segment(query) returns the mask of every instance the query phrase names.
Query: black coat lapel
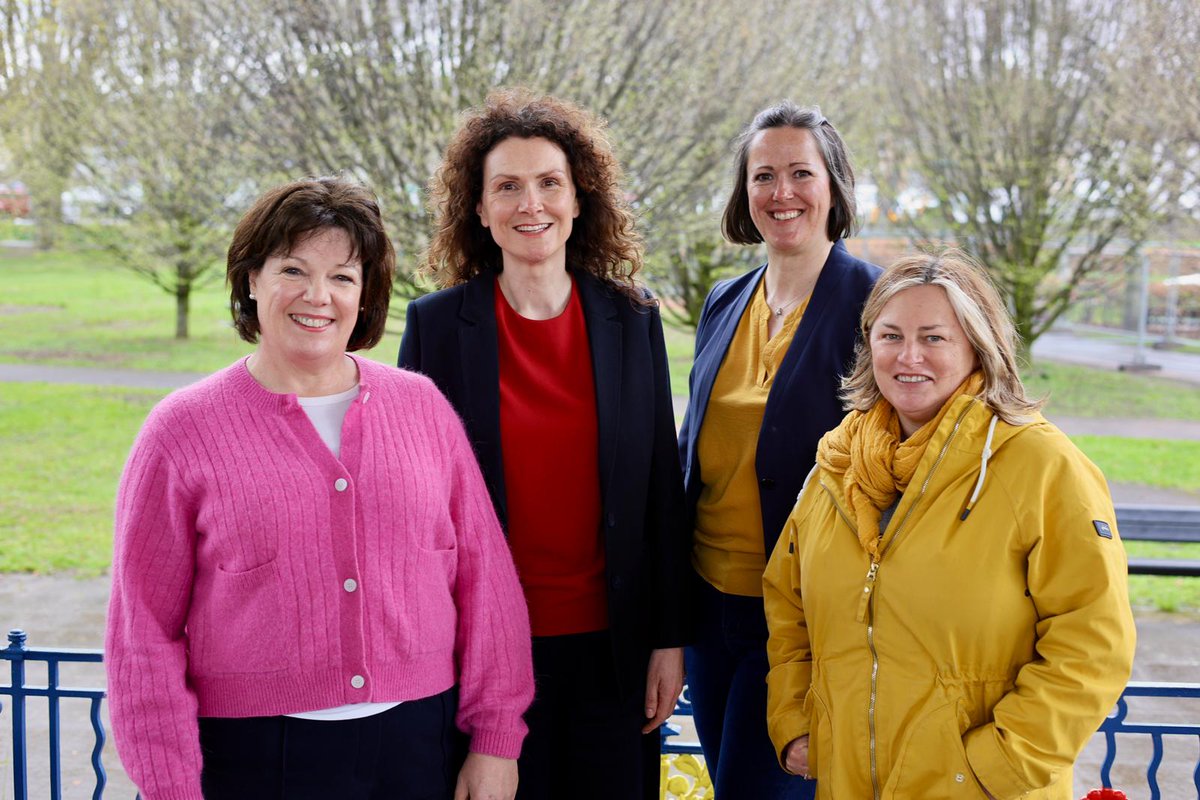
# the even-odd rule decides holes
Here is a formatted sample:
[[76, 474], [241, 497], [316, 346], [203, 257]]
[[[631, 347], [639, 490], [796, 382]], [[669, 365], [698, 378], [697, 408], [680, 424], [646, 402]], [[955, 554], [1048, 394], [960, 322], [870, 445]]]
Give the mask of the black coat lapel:
[[589, 339], [595, 387], [598, 425], [598, 451], [602, 499], [607, 506], [607, 490], [612, 484], [612, 475], [620, 432], [620, 406], [622, 375], [622, 328], [618, 320], [616, 302], [628, 302], [604, 288], [594, 277], [584, 273], [573, 273], [579, 289]]
[[500, 521], [506, 524], [506, 499], [500, 434], [498, 340], [494, 303], [495, 277], [489, 273], [471, 280], [464, 288], [460, 316], [462, 323], [459, 330], [460, 358], [464, 391], [464, 415], [470, 419], [474, 437], [473, 443], [480, 466], [489, 484], [494, 487], [493, 499]]

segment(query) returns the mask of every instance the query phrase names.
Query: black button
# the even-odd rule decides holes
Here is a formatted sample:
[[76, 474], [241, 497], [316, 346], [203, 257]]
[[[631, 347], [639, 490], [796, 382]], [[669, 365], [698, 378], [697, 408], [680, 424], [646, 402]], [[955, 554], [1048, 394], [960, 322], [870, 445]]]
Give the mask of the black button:
[[611, 585], [614, 590], [619, 590], [622, 588], [623, 582], [620, 576], [614, 576], [611, 580]]
[[760, 479], [760, 486], [765, 489], [770, 489], [774, 488], [775, 484], [775, 480], [773, 478], [765, 477]]
[[615, 527], [616, 523], [615, 515], [611, 512], [609, 512], [606, 518], [608, 527]]

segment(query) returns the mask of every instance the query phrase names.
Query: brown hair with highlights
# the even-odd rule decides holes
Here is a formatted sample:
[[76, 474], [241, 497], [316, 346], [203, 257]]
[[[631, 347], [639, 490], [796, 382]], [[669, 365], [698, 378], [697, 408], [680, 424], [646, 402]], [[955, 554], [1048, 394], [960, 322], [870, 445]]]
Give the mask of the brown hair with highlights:
[[984, 378], [984, 386], [980, 399], [1005, 422], [1016, 425], [1025, 422], [1042, 407], [1045, 401], [1029, 399], [1020, 377], [1017, 362], [1017, 334], [1007, 309], [983, 266], [961, 250], [949, 248], [936, 253], [925, 253], [902, 257], [887, 268], [877, 281], [864, 306], [861, 324], [862, 335], [851, 372], [843, 379], [841, 393], [845, 408], [866, 411], [882, 397], [873, 371], [870, 344], [870, 330], [888, 302], [902, 291], [916, 286], [933, 285], [942, 287], [978, 359]]
[[751, 218], [747, 186], [749, 149], [758, 133], [772, 128], [789, 127], [809, 131], [815, 140], [829, 174], [832, 203], [828, 217], [826, 234], [831, 243], [851, 236], [856, 225], [855, 179], [847, 147], [840, 134], [816, 106], [800, 107], [791, 101], [785, 100], [759, 112], [734, 142], [734, 177], [730, 195], [722, 217], [722, 233], [731, 243], [751, 245], [762, 243], [763, 238]]
[[238, 223], [228, 252], [226, 276], [235, 328], [243, 339], [252, 343], [257, 342], [260, 331], [256, 302], [250, 298], [249, 279], [263, 267], [268, 256], [289, 254], [303, 241], [324, 230], [336, 228], [344, 231], [350, 240], [354, 256], [361, 262], [363, 282], [360, 311], [347, 345], [347, 351], [369, 349], [378, 343], [384, 333], [395, 268], [394, 250], [384, 228], [376, 197], [369, 189], [341, 177], [321, 177], [298, 180], [269, 190], [259, 198]]

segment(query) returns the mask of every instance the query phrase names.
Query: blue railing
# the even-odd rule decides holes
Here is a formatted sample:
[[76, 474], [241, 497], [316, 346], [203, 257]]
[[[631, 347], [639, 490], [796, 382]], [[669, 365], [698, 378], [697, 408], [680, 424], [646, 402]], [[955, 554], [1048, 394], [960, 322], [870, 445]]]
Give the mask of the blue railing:
[[[10, 685], [0, 685], [0, 695], [11, 697], [12, 723], [13, 784], [15, 800], [28, 800], [26, 716], [26, 700], [31, 697], [46, 697], [48, 705], [50, 780], [50, 800], [62, 800], [60, 700], [64, 698], [82, 698], [90, 700], [90, 719], [95, 738], [91, 761], [96, 778], [93, 800], [102, 798], [107, 779], [100, 755], [106, 738], [100, 712], [105, 693], [104, 689], [64, 687], [59, 685], [60, 665], [64, 663], [101, 663], [104, 657], [101, 650], [30, 649], [25, 646], [26, 634], [21, 630], [11, 630], [8, 635], [9, 646], [0, 651], [0, 660], [9, 660], [11, 677]], [[26, 665], [30, 662], [40, 662], [46, 665], [47, 681], [45, 686], [26, 684]], [[4, 704], [0, 701], [0, 713]]]
[[[1149, 735], [1152, 739], [1153, 753], [1147, 771], [1147, 779], [1151, 794], [1151, 800], [1159, 800], [1162, 796], [1158, 781], [1158, 773], [1163, 761], [1164, 736], [1188, 736], [1200, 739], [1200, 725], [1191, 725], [1164, 723], [1132, 723], [1126, 720], [1129, 710], [1128, 699], [1135, 697], [1160, 698], [1181, 698], [1200, 699], [1200, 685], [1166, 683], [1131, 682], [1126, 687], [1113, 712], [1100, 727], [1106, 741], [1106, 755], [1101, 767], [1100, 777], [1104, 787], [1111, 787], [1111, 771], [1117, 756], [1117, 734]], [[1200, 799], [1200, 760], [1193, 773], [1193, 783], [1196, 789], [1196, 796]]]
[[[11, 697], [11, 715], [14, 800], [28, 800], [26, 700], [32, 697], [47, 697], [49, 726], [50, 798], [57, 800], [62, 798], [60, 699], [81, 698], [90, 700], [90, 720], [94, 735], [91, 763], [96, 779], [92, 800], [101, 799], [108, 780], [100, 757], [106, 738], [100, 712], [105, 693], [103, 689], [59, 686], [60, 663], [100, 663], [104, 658], [100, 650], [32, 649], [25, 647], [26, 634], [18, 629], [8, 633], [9, 646], [0, 651], [0, 660], [10, 661], [11, 683], [0, 687], [0, 696]], [[1152, 800], [1161, 800], [1162, 794], [1158, 784], [1158, 773], [1163, 761], [1164, 736], [1200, 737], [1200, 725], [1127, 721], [1129, 699], [1134, 697], [1200, 699], [1200, 684], [1132, 682], [1127, 686], [1113, 713], [1099, 728], [1106, 741], [1106, 752], [1100, 773], [1102, 786], [1112, 787], [1111, 772], [1117, 757], [1117, 734], [1150, 736], [1153, 746], [1153, 754], [1146, 773]], [[671, 741], [680, 735], [679, 725], [669, 722], [660, 729], [663, 753], [674, 755], [701, 755], [698, 743]], [[46, 663], [47, 681], [45, 686], [26, 684], [26, 665], [30, 662]], [[675, 710], [676, 716], [692, 716], [692, 707], [686, 686]], [[1200, 798], [1200, 765], [1198, 761], [1192, 777]], [[0, 715], [4, 710], [4, 703], [0, 701]]]
[[[668, 720], [659, 729], [661, 744], [660, 751], [664, 754], [683, 754], [702, 755], [698, 742], [674, 742], [670, 740], [682, 734], [680, 726]], [[674, 716], [693, 716], [689, 688], [685, 685], [682, 693], [676, 704]]]

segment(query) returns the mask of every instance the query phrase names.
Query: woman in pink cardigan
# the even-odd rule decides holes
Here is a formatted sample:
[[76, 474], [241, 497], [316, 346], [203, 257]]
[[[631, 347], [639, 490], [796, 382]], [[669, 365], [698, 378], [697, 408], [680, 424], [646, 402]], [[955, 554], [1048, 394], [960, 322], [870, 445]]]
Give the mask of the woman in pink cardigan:
[[383, 333], [395, 259], [372, 193], [340, 178], [301, 180], [267, 192], [241, 220], [229, 251], [227, 272], [236, 330], [257, 347], [251, 356], [165, 399], [151, 412], [129, 456], [117, 498], [113, 586], [106, 641], [113, 730], [123, 763], [146, 800], [285, 798], [510, 800], [516, 793], [516, 758], [526, 731], [521, 718], [533, 694], [528, 616], [513, 564], [460, 419], [429, 380], [346, 353], [375, 345]]

